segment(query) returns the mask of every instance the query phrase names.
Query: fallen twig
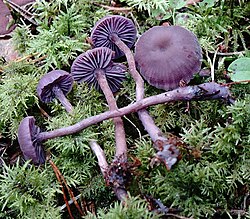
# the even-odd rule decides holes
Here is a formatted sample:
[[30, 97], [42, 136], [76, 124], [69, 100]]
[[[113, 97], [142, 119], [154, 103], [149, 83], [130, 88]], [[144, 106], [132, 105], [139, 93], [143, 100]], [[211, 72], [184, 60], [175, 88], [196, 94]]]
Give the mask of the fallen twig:
[[250, 82], [250, 80], [244, 80], [240, 81], [236, 81], [228, 83], [222, 84], [225, 86], [229, 86], [237, 84], [248, 83]]
[[[82, 217], [84, 214], [76, 200], [76, 199], [72, 191], [67, 184], [66, 180], [65, 179], [58, 168], [57, 167], [51, 159], [49, 159], [49, 163], [50, 163], [53, 169], [57, 176], [59, 176], [60, 180], [59, 182], [63, 183], [61, 182], [63, 182], [68, 191], [68, 192], [76, 207], [81, 215]], [[66, 203], [67, 206], [68, 201], [64, 203]], [[64, 188], [62, 184], [62, 189]]]
[[33, 18], [33, 14], [23, 8], [15, 3], [9, 0], [4, 0], [9, 6], [19, 13], [25, 18], [30, 21], [33, 25], [37, 26], [37, 24], [35, 20]]
[[170, 216], [175, 217], [181, 219], [193, 219], [193, 217], [186, 217], [175, 214], [171, 213], [167, 213], [166, 216]]
[[122, 12], [127, 13], [131, 11], [133, 9], [130, 7], [117, 7], [109, 6], [97, 3], [94, 2], [93, 4], [97, 6], [99, 6], [110, 11]]
[[63, 195], [64, 201], [68, 211], [69, 215], [71, 219], [75, 219], [74, 218], [73, 216], [70, 208], [69, 205], [66, 195], [64, 187], [58, 172], [58, 168], [55, 165], [50, 159], [49, 161], [54, 172], [59, 183], [60, 183]]

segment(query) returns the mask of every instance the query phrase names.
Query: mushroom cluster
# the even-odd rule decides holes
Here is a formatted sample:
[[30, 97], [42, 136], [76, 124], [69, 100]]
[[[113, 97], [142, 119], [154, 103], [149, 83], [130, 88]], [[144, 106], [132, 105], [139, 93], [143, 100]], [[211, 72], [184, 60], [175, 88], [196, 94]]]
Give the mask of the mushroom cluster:
[[[61, 70], [53, 70], [42, 77], [37, 87], [37, 92], [40, 100], [46, 103], [52, 101], [56, 96], [69, 113], [73, 108], [65, 96], [72, 89], [73, 79], [79, 83], [84, 82], [100, 91], [102, 90], [105, 96], [111, 111], [118, 109], [113, 93], [117, 92], [121, 86], [122, 82], [125, 78], [126, 67], [122, 64], [113, 62], [113, 60], [125, 54], [129, 66], [129, 70], [136, 83], [136, 101], [141, 101], [144, 97], [144, 83], [140, 74], [152, 85], [167, 90], [175, 88], [183, 81], [187, 83], [200, 68], [201, 50], [196, 37], [189, 31], [179, 26], [161, 27], [154, 27], [144, 33], [136, 43], [135, 50], [135, 59], [130, 49], [135, 44], [136, 34], [136, 28], [131, 20], [122, 16], [115, 15], [113, 16], [107, 16], [98, 21], [92, 30], [91, 35], [92, 44], [95, 48], [87, 51], [76, 58], [71, 67], [71, 74]], [[161, 131], [155, 124], [153, 119], [145, 109], [138, 110], [139, 117], [150, 136], [156, 148], [159, 153], [159, 157], [166, 156], [161, 159], [169, 169], [177, 161], [178, 151], [175, 146], [170, 144]], [[116, 157], [127, 154], [127, 149], [124, 129], [121, 117], [116, 117], [113, 119], [115, 124], [116, 148]], [[140, 72], [136, 71], [136, 63]], [[163, 146], [158, 147], [160, 141]], [[44, 136], [43, 140], [48, 139]]]
[[[164, 163], [169, 170], [176, 163], [179, 152], [175, 144], [170, 141], [155, 124], [153, 119], [145, 109], [149, 106], [172, 101], [189, 100], [220, 99], [230, 100], [230, 94], [229, 89], [215, 83], [207, 83], [196, 86], [179, 87], [181, 83], [188, 83], [196, 72], [200, 71], [201, 63], [201, 49], [195, 35], [186, 29], [178, 26], [162, 27], [153, 27], [144, 33], [135, 44], [136, 28], [131, 20], [121, 16], [116, 15], [105, 17], [97, 22], [91, 33], [91, 38], [94, 48], [79, 55], [74, 61], [71, 67], [71, 73], [61, 70], [54, 70], [49, 72], [41, 78], [37, 87], [37, 93], [41, 101], [47, 103], [57, 98], [70, 114], [74, 109], [65, 96], [70, 92], [74, 81], [78, 83], [85, 83], [103, 93], [109, 106], [109, 110], [98, 115], [86, 118], [73, 125], [46, 132], [41, 132], [39, 127], [35, 126], [35, 118], [31, 116], [24, 118], [19, 125], [18, 134], [18, 140], [25, 159], [31, 159], [34, 164], [43, 164], [45, 160], [45, 154], [41, 142], [57, 137], [69, 135], [79, 132], [91, 125], [96, 124], [105, 120], [112, 118], [115, 125], [115, 135], [116, 151], [115, 158], [112, 163], [108, 165], [104, 153], [95, 141], [90, 142], [91, 148], [97, 156], [99, 165], [105, 178], [109, 180], [118, 198], [122, 200], [126, 197], [125, 178], [127, 169], [127, 149], [124, 125], [121, 117], [132, 112], [137, 112], [142, 123], [151, 138], [156, 150], [156, 159]], [[124, 55], [127, 57], [128, 69], [136, 84], [136, 102], [122, 108], [118, 108], [114, 95], [120, 88], [125, 77], [127, 70], [125, 65], [112, 61]], [[158, 88], [166, 90], [176, 89], [161, 94], [144, 98], [144, 81], [141, 76], [150, 84]], [[135, 45], [135, 57], [130, 49]]]

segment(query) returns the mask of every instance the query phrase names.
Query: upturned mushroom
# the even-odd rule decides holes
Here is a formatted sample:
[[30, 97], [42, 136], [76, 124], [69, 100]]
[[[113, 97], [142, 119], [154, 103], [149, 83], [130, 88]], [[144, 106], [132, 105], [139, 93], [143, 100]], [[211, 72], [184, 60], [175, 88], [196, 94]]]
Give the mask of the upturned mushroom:
[[37, 139], [37, 135], [40, 131], [39, 127], [35, 125], [35, 121], [34, 117], [30, 116], [28, 116], [23, 119], [20, 124], [18, 130], [18, 140], [21, 150], [23, 153], [24, 157], [27, 161], [31, 159], [33, 163], [37, 165], [40, 164], [44, 164], [46, 159], [45, 158], [45, 154], [43, 148], [41, 144]]
[[135, 61], [140, 73], [148, 83], [160, 89], [168, 90], [177, 88], [182, 83], [187, 84], [193, 77], [193, 75], [199, 71], [201, 67], [201, 61], [202, 57], [201, 52], [201, 48], [195, 35], [188, 30], [180, 26], [156, 26], [151, 28], [140, 37], [135, 46]]
[[51, 102], [56, 98], [58, 99], [65, 108], [67, 112], [72, 113], [73, 109], [72, 105], [71, 104], [65, 96], [66, 95], [71, 91], [73, 84], [73, 79], [71, 75], [67, 72], [63, 70], [52, 70], [43, 76], [40, 80], [37, 86], [37, 93], [39, 97], [42, 102], [47, 103]]
[[[102, 90], [108, 103], [110, 110], [117, 110], [118, 108], [113, 93], [119, 90], [121, 83], [125, 78], [126, 67], [124, 65], [116, 63], [112, 61], [114, 53], [112, 50], [106, 47], [100, 47], [88, 51], [78, 56], [73, 63], [71, 67], [71, 73], [73, 77], [78, 83], [83, 81], [89, 84], [89, 86], [93, 86], [97, 89]], [[127, 149], [126, 142], [125, 133], [122, 119], [121, 117], [117, 117], [113, 119], [115, 126], [116, 152], [116, 158], [122, 157], [126, 160]]]
[[91, 32], [91, 39], [94, 46], [95, 47], [107, 47], [111, 49], [115, 52], [115, 56], [114, 57], [115, 59], [120, 57], [124, 55], [124, 51], [121, 50], [117, 44], [120, 40], [121, 41], [129, 48], [130, 48], [134, 45], [137, 31], [132, 21], [129, 19], [122, 16], [116, 15], [109, 15], [99, 20], [95, 25]]

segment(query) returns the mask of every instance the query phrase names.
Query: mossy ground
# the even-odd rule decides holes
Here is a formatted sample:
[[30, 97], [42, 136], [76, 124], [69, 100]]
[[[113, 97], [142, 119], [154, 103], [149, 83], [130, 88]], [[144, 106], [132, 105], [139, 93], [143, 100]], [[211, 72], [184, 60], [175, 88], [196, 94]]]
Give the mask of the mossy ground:
[[[243, 0], [204, 0], [194, 5], [183, 6], [183, 1], [133, 0], [112, 1], [113, 5], [106, 1], [69, 0], [59, 1], [38, 1], [31, 10], [39, 26], [34, 26], [18, 15], [16, 21], [20, 25], [14, 32], [13, 39], [21, 58], [33, 54], [22, 61], [2, 62], [0, 68], [0, 203], [1, 210], [0, 218], [69, 218], [67, 210], [60, 211], [59, 207], [64, 204], [61, 188], [50, 165], [36, 167], [24, 161], [17, 140], [17, 129], [20, 122], [26, 115], [33, 115], [42, 130], [50, 130], [76, 123], [82, 119], [106, 111], [108, 108], [103, 95], [83, 84], [74, 86], [68, 97], [75, 109], [74, 115], [68, 115], [58, 101], [46, 105], [40, 102], [36, 94], [36, 86], [41, 76], [51, 69], [60, 68], [68, 71], [74, 58], [91, 47], [87, 39], [93, 26], [98, 19], [109, 14], [120, 14], [133, 20], [137, 26], [139, 34], [153, 26], [171, 24], [182, 25], [196, 34], [202, 47], [203, 53], [202, 70], [212, 69], [216, 83], [232, 83], [227, 73], [227, 68], [231, 62], [242, 56], [249, 57], [250, 37], [249, 21], [250, 3]], [[250, 83], [230, 85], [230, 89], [236, 101], [232, 106], [222, 101], [179, 102], [154, 106], [149, 108], [149, 112], [154, 118], [156, 123], [166, 135], [179, 140], [182, 159], [169, 171], [162, 165], [152, 168], [149, 163], [155, 152], [148, 136], [135, 113], [123, 117], [129, 151], [129, 159], [131, 163], [138, 159], [141, 165], [133, 169], [133, 173], [127, 188], [131, 196], [126, 206], [118, 202], [111, 189], [106, 186], [95, 157], [87, 142], [94, 137], [104, 149], [108, 162], [112, 161], [114, 154], [114, 127], [111, 119], [92, 126], [77, 134], [46, 141], [44, 146], [76, 195], [82, 194], [78, 202], [87, 213], [83, 218], [95, 218], [94, 213], [100, 218], [179, 218], [250, 218], [250, 198], [249, 194], [250, 174]], [[128, 105], [135, 100], [135, 84], [128, 74], [122, 89], [116, 96], [119, 107]], [[149, 196], [159, 200], [166, 206], [172, 209], [171, 214], [163, 216], [150, 211], [149, 205], [144, 196]], [[189, 84], [196, 84], [211, 81], [211, 75], [203, 76], [197, 74]], [[163, 92], [146, 84], [146, 95], [148, 96]], [[75, 218], [82, 218], [72, 203], [71, 208]], [[119, 8], [130, 7], [128, 11], [112, 11], [114, 6]], [[122, 57], [119, 61], [126, 64], [126, 60]]]

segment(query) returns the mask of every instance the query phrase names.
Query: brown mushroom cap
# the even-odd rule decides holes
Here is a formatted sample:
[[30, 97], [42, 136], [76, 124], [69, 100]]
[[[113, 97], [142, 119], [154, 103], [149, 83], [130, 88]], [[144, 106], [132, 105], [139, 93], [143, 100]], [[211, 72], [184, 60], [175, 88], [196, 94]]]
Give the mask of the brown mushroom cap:
[[34, 164], [41, 164], [45, 163], [45, 155], [44, 151], [40, 142], [36, 139], [37, 135], [40, 131], [39, 127], [35, 125], [35, 120], [33, 116], [28, 116], [23, 119], [20, 124], [18, 130], [18, 141], [21, 149], [26, 160], [30, 160], [31, 159]]
[[122, 16], [116, 15], [110, 15], [101, 19], [97, 22], [92, 30], [91, 35], [91, 39], [93, 43], [94, 47], [107, 47], [111, 49], [115, 52], [115, 56], [114, 57], [115, 59], [120, 57], [124, 55], [124, 54], [115, 44], [111, 39], [112, 34], [116, 34], [130, 49], [133, 46], [136, 38], [136, 30], [135, 26], [131, 20]]
[[201, 48], [195, 35], [185, 28], [178, 26], [156, 26], [145, 32], [139, 39], [135, 47], [135, 59], [137, 67], [144, 78], [148, 83], [160, 89], [168, 90], [177, 88], [182, 80], [187, 83], [193, 78], [193, 75], [199, 71], [201, 67]]
[[56, 87], [60, 88], [60, 89], [63, 93], [65, 95], [71, 91], [73, 84], [73, 79], [71, 75], [67, 72], [63, 70], [52, 70], [43, 76], [40, 80], [37, 86], [37, 93], [41, 101], [47, 103], [52, 101], [56, 96], [53, 90]]
[[80, 82], [85, 81], [89, 86], [93, 86], [99, 91], [101, 90], [98, 82], [96, 77], [95, 70], [102, 70], [105, 75], [110, 88], [113, 93], [118, 91], [120, 88], [123, 80], [125, 79], [126, 67], [125, 65], [118, 63], [114, 63], [112, 60], [114, 53], [112, 50], [106, 47], [101, 47], [89, 50], [83, 53], [76, 58], [71, 67], [71, 73], [75, 81]]

